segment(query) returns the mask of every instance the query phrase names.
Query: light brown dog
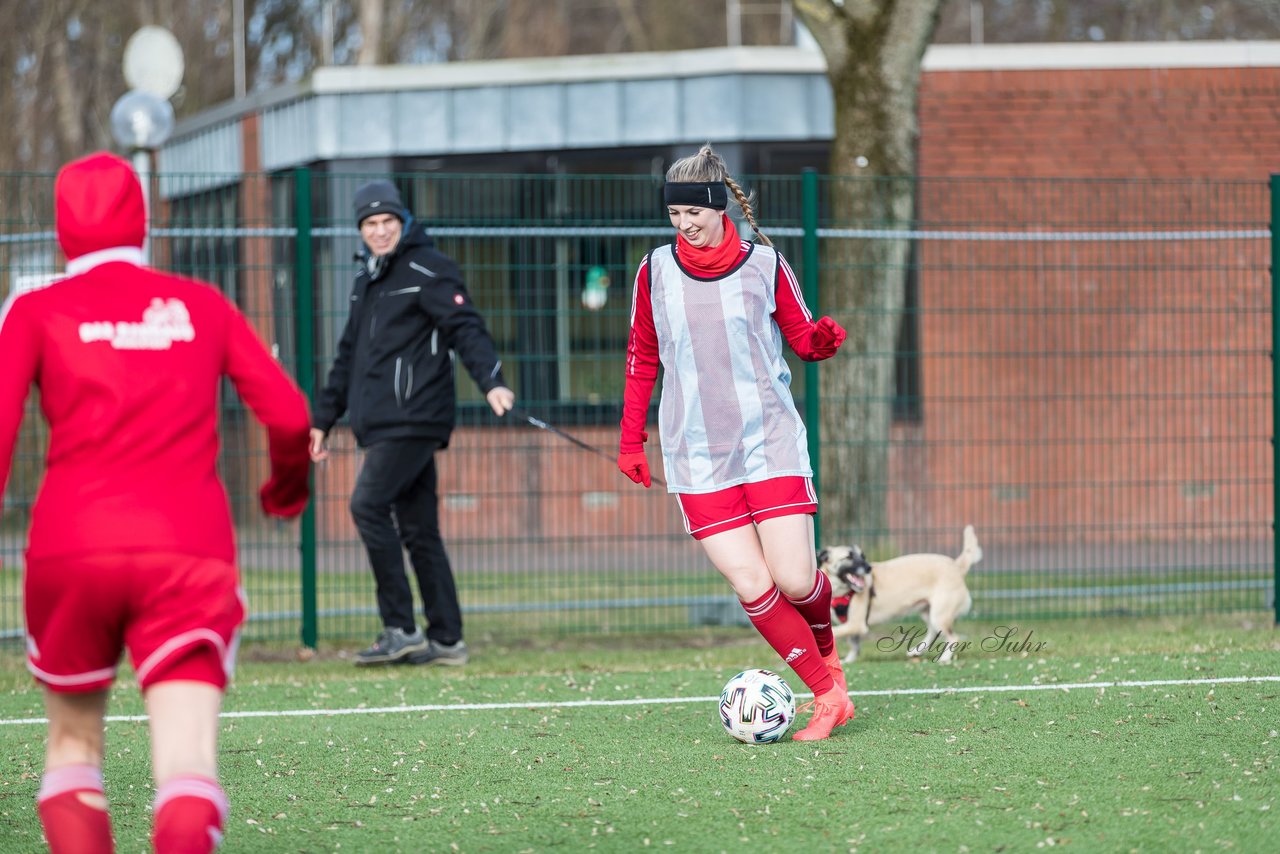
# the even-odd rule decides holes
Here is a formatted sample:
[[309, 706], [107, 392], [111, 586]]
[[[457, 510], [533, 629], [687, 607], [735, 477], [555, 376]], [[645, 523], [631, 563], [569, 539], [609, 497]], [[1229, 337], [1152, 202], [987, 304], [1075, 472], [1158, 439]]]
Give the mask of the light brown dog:
[[[849, 596], [846, 622], [840, 623], [833, 614], [833, 631], [837, 639], [848, 637], [852, 647], [842, 661], [849, 662], [856, 660], [862, 638], [867, 635], [871, 626], [920, 612], [927, 627], [924, 638], [908, 645], [908, 656], [923, 657], [941, 633], [946, 642], [935, 658], [939, 661], [950, 661], [959, 641], [954, 631], [954, 622], [970, 610], [972, 599], [964, 579], [968, 570], [983, 557], [973, 526], [964, 528], [962, 552], [955, 558], [939, 554], [911, 554], [876, 563], [868, 562], [859, 546], [839, 546], [824, 548], [818, 553], [818, 569], [826, 574], [832, 586], [833, 598]], [[904, 645], [908, 637], [905, 633], [892, 647]]]

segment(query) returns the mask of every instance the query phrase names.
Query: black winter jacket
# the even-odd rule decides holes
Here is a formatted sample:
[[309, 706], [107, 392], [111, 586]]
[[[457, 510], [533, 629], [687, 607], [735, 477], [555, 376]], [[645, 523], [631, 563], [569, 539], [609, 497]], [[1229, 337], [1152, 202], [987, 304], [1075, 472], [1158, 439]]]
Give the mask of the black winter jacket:
[[456, 420], [456, 394], [453, 375], [453, 353], [457, 354], [482, 392], [506, 385], [490, 334], [466, 290], [455, 262], [437, 250], [422, 226], [408, 218], [399, 244], [372, 274], [367, 248], [358, 258], [361, 264], [350, 297], [350, 312], [327, 383], [317, 397], [312, 425], [328, 433], [345, 411], [356, 439], [362, 447], [387, 439], [419, 437], [439, 439], [446, 447]]

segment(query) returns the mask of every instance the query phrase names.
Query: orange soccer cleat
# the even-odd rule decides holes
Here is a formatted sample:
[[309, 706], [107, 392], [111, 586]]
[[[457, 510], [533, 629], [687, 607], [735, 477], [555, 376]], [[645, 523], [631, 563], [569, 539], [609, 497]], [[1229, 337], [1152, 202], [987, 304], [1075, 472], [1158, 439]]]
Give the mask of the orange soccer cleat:
[[813, 704], [814, 712], [807, 726], [793, 736], [793, 740], [800, 741], [822, 740], [828, 738], [835, 727], [842, 725], [849, 720], [852, 710], [852, 704], [846, 695], [842, 695], [837, 688], [833, 689], [815, 700]]
[[835, 683], [836, 689], [846, 698], [846, 722], [855, 718], [855, 708], [853, 702], [848, 697], [847, 681], [837, 652], [833, 650], [830, 654], [822, 657], [823, 662], [827, 668]]

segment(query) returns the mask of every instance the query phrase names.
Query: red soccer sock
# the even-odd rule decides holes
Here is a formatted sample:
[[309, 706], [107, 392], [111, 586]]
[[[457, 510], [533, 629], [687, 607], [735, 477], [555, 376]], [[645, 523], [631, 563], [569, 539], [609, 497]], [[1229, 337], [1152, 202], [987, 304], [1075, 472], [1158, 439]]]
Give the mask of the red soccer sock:
[[813, 633], [800, 613], [780, 592], [775, 586], [757, 600], [743, 603], [744, 610], [758, 631], [816, 696], [832, 690], [834, 682], [817, 650]]
[[813, 590], [802, 600], [787, 599], [808, 623], [817, 645], [819, 656], [829, 656], [836, 648], [832, 628], [832, 590], [829, 579], [824, 573], [818, 572]]
[[104, 792], [101, 768], [88, 764], [76, 764], [45, 772], [37, 799], [39, 816], [52, 854], [72, 854], [76, 852], [104, 852], [108, 854], [114, 850], [108, 806]]
[[153, 843], [156, 854], [210, 854], [221, 843], [223, 827], [228, 813], [228, 802], [225, 794], [216, 781], [203, 776], [187, 775], [172, 778], [160, 787], [156, 794]]

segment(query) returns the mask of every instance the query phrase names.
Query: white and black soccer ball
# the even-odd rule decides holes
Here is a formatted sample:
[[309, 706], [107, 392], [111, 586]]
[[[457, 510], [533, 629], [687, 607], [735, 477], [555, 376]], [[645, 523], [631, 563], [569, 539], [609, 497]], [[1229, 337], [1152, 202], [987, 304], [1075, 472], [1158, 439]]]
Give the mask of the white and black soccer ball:
[[796, 717], [796, 704], [794, 694], [785, 680], [779, 674], [763, 669], [749, 669], [736, 674], [725, 684], [720, 697], [719, 710], [722, 723], [726, 732], [739, 741], [749, 744], [773, 743], [781, 739]]

